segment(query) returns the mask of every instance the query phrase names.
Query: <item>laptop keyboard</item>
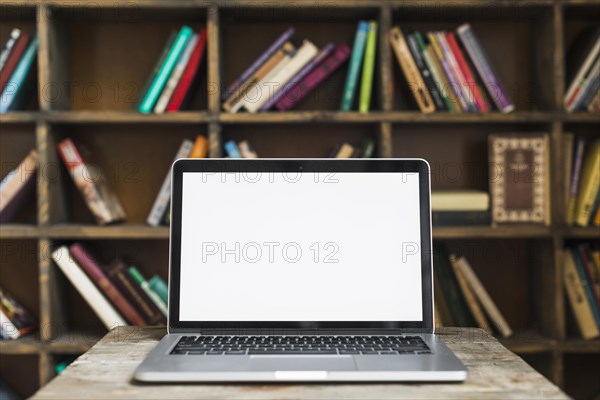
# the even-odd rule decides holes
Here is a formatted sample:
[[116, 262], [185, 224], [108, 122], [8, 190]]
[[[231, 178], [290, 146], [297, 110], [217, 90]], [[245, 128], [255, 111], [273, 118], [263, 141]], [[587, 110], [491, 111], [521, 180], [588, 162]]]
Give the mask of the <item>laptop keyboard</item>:
[[355, 354], [382, 355], [417, 354], [431, 354], [430, 350], [424, 341], [418, 336], [183, 336], [170, 353], [176, 355], [258, 355], [273, 354], [284, 355], [288, 354], [299, 355], [303, 354], [320, 355]]

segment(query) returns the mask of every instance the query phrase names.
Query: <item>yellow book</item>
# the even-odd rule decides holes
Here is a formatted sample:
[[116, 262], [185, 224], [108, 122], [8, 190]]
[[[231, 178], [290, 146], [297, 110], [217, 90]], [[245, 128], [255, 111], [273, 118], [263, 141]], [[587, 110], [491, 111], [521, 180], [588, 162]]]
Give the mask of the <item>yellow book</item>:
[[600, 140], [595, 140], [591, 145], [585, 157], [582, 169], [581, 180], [576, 202], [575, 211], [575, 221], [576, 225], [584, 227], [589, 225], [598, 191], [600, 188]]
[[590, 305], [581, 280], [578, 273], [572, 256], [570, 250], [564, 250], [563, 269], [564, 279], [564, 283], [567, 293], [568, 298], [581, 334], [584, 339], [590, 339], [597, 338], [600, 334], [595, 322]]

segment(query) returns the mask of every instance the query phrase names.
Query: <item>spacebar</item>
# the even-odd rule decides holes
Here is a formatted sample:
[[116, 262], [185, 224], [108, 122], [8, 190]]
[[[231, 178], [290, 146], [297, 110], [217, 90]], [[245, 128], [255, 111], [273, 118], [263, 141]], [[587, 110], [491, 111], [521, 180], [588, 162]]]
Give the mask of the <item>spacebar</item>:
[[269, 355], [273, 354], [274, 355], [299, 355], [303, 354], [308, 355], [315, 355], [326, 354], [328, 355], [333, 354], [337, 354], [337, 351], [333, 349], [331, 350], [320, 350], [322, 351], [305, 350], [299, 351], [301, 350], [260, 350], [250, 349], [248, 352], [249, 355]]

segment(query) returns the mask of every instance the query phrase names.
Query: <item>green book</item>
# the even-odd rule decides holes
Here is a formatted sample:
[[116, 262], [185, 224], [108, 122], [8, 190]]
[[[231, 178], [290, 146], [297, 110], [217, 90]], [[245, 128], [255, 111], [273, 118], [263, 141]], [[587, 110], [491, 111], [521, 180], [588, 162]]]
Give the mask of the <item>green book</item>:
[[440, 94], [447, 108], [450, 112], [454, 111], [454, 107], [451, 100], [448, 96], [447, 88], [444, 87], [443, 80], [440, 74], [444, 73], [438, 69], [436, 64], [432, 58], [433, 55], [428, 52], [424, 41], [423, 37], [420, 32], [415, 32], [414, 37], [418, 45], [419, 49], [422, 54], [426, 64], [432, 75], [435, 84], [439, 89]]
[[361, 88], [359, 107], [360, 112], [365, 113], [369, 111], [371, 96], [375, 60], [377, 33], [378, 25], [376, 21], [369, 21], [369, 29], [365, 51], [364, 55]]
[[166, 303], [164, 304], [168, 304], [168, 288], [165, 282], [158, 275], [154, 275], [149, 281], [150, 286], [152, 290], [158, 294], [161, 299]]
[[161, 312], [166, 316], [168, 315], [168, 310], [166, 304], [157, 293], [152, 290], [149, 283], [145, 279], [139, 271], [135, 266], [128, 267], [128, 272], [141, 287], [146, 294], [152, 301]]
[[155, 75], [149, 88], [141, 102], [138, 111], [144, 113], [151, 113], [155, 104], [158, 99], [178, 60], [193, 32], [191, 28], [187, 26], [183, 26], [174, 41], [172, 46], [167, 55], [158, 73]]
[[369, 27], [369, 23], [366, 21], [359, 21], [357, 28], [351, 57], [347, 75], [341, 107], [341, 111], [350, 111], [353, 105], [360, 71], [362, 64], [363, 58]]

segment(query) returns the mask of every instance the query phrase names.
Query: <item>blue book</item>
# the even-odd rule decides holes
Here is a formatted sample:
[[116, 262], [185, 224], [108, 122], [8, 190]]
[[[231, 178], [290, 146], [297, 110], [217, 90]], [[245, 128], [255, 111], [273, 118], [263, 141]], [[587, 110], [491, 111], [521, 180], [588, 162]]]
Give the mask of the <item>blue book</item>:
[[361, 69], [363, 58], [369, 27], [369, 23], [366, 21], [360, 21], [358, 24], [347, 76], [342, 100], [341, 109], [343, 111], [351, 111], [358, 85], [358, 79]]
[[138, 110], [143, 113], [150, 113], [153, 109], [178, 60], [185, 48], [189, 39], [193, 35], [193, 30], [187, 26], [183, 26], [176, 37], [170, 50], [166, 57], [164, 62], [159, 71], [153, 79], [151, 84], [148, 90], [145, 94], [141, 102]]
[[589, 303], [596, 325], [600, 330], [600, 311], [596, 302], [594, 296], [592, 292], [593, 288], [590, 286], [594, 283], [588, 281], [587, 277], [581, 256], [577, 248], [570, 249], [581, 283]]
[[5, 113], [9, 111], [14, 110], [23, 99], [27, 80], [30, 73], [34, 69], [38, 45], [38, 41], [37, 37], [33, 37], [31, 41], [12, 74], [0, 97], [0, 113]]
[[230, 158], [243, 158], [240, 152], [237, 144], [234, 140], [230, 140], [224, 144], [224, 147], [227, 154]]

